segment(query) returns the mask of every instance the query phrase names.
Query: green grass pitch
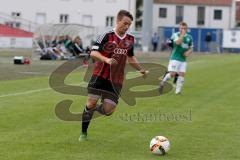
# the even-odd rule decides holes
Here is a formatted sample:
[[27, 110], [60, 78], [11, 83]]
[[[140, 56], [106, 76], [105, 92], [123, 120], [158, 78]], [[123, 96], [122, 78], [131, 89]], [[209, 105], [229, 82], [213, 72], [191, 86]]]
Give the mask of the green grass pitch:
[[[71, 108], [71, 112], [82, 112], [87, 97], [62, 94], [54, 91], [50, 88], [48, 82], [49, 74], [58, 66], [63, 62], [58, 61], [46, 62], [34, 62], [29, 66], [14, 66], [7, 54], [2, 54], [2, 59], [0, 65], [1, 80], [0, 81], [0, 160], [7, 160], [113, 160], [154, 160], [158, 159], [171, 160], [240, 160], [240, 151], [238, 148], [240, 145], [240, 93], [240, 76], [239, 71], [240, 59], [239, 55], [224, 54], [220, 55], [206, 55], [192, 56], [189, 60], [187, 73], [182, 95], [176, 96], [173, 91], [163, 96], [147, 98], [138, 98], [136, 106], [130, 107], [121, 100], [115, 113], [109, 117], [103, 117], [93, 120], [89, 129], [89, 140], [80, 144], [78, 140], [80, 129], [80, 122], [69, 122], [63, 121], [57, 118], [54, 111], [56, 104], [62, 100], [66, 99], [70, 99], [74, 101]], [[171, 144], [171, 150], [164, 156], [160, 157], [152, 154], [149, 150], [149, 145], [151, 138], [158, 135], [162, 135], [167, 137]], [[165, 118], [159, 119], [137, 120], [134, 116], [139, 115], [146, 115], [152, 113], [171, 115], [181, 115], [186, 117], [182, 119], [169, 119]], [[66, 83], [80, 84], [85, 69], [80, 68], [67, 77]], [[149, 55], [143, 56], [139, 56], [140, 61], [146, 60], [167, 65], [167, 56]]]

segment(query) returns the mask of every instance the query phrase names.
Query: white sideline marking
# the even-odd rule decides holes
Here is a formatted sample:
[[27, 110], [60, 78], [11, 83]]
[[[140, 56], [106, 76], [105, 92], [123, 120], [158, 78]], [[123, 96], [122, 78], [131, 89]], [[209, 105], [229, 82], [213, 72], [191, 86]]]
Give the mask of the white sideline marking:
[[[7, 94], [0, 95], [0, 98], [10, 97], [15, 96], [24, 95], [28, 94], [35, 93], [43, 91], [51, 90], [55, 91], [51, 88], [50, 87], [46, 88], [38, 89], [34, 90], [30, 90], [22, 92], [15, 93]], [[70, 85], [79, 85], [79, 84], [84, 86], [88, 83], [84, 82], [80, 82], [82, 83], [77, 83], [67, 84]], [[68, 86], [63, 86], [61, 87], [57, 87], [60, 88], [64, 88]]]
[[202, 63], [206, 62], [202, 60], [196, 60], [198, 61], [193, 61], [187, 62], [190, 64]]
[[14, 96], [23, 95], [34, 93], [44, 91], [51, 90], [51, 88], [44, 88], [42, 89], [32, 90], [21, 92], [9, 94], [4, 94], [6, 95], [2, 94], [4, 95], [0, 95], [0, 98], [10, 97]]
[[17, 73], [24, 74], [31, 74], [40, 75], [44, 75], [42, 74], [46, 75], [46, 73], [36, 72], [19, 72]]

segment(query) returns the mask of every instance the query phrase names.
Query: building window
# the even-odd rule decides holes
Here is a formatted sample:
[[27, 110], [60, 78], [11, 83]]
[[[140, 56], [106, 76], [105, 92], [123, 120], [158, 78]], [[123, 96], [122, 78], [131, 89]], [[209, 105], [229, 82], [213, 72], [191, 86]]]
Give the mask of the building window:
[[167, 18], [167, 8], [159, 8], [159, 18]]
[[136, 3], [136, 11], [135, 18], [136, 16], [135, 21], [135, 27], [136, 31], [141, 31], [142, 27], [143, 12], [143, 0], [137, 0]]
[[4, 25], [10, 26], [8, 27], [19, 28], [21, 27], [21, 23], [19, 22], [12, 21], [8, 21], [4, 23], [6, 24]]
[[198, 7], [197, 16], [197, 25], [204, 25], [205, 23], [205, 7]]
[[83, 15], [82, 18], [82, 24], [88, 26], [92, 26], [92, 15]]
[[214, 20], [222, 20], [222, 10], [214, 10]]
[[11, 15], [12, 19], [9, 21], [7, 21], [4, 23], [8, 26], [15, 28], [20, 28], [21, 26], [21, 24], [18, 18], [21, 18], [21, 13], [19, 12], [12, 12]]
[[46, 13], [36, 13], [36, 23], [41, 24], [47, 23], [46, 22]]
[[235, 16], [236, 23], [236, 27], [240, 27], [240, 1], [237, 1], [236, 4], [236, 8], [235, 12], [236, 18]]
[[60, 14], [60, 23], [68, 23], [69, 21], [69, 15], [67, 14]]
[[21, 23], [19, 22], [15, 22], [15, 28], [20, 28], [21, 27]]
[[19, 12], [13, 12], [12, 11], [11, 16], [15, 18], [20, 18], [21, 17], [21, 13]]
[[114, 24], [114, 17], [112, 16], [107, 16], [106, 19], [106, 27], [112, 27]]
[[176, 6], [176, 24], [178, 24], [183, 21], [183, 11], [184, 13], [183, 8], [184, 10], [183, 6]]

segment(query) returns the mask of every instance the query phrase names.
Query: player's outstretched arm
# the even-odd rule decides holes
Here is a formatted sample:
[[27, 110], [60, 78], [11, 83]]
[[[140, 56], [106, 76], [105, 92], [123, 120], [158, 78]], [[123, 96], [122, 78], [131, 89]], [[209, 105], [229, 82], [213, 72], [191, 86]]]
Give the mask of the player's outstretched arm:
[[131, 66], [137, 70], [142, 74], [144, 75], [148, 73], [148, 71], [147, 71], [141, 67], [135, 56], [131, 56], [133, 57], [128, 57], [128, 61]]

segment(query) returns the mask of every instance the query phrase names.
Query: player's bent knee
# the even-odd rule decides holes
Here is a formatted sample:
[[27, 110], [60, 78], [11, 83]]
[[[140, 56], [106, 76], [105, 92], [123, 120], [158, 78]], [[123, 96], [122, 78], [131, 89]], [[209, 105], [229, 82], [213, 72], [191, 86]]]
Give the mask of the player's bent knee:
[[111, 100], [109, 99], [104, 99], [104, 112], [106, 116], [108, 116], [112, 115], [116, 108], [116, 106], [117, 104]]
[[95, 99], [90, 99], [90, 97], [87, 101], [87, 105], [89, 108], [93, 108], [96, 107], [97, 103], [97, 100]]
[[170, 72], [171, 77], [174, 77], [176, 74], [176, 72]]
[[179, 76], [184, 77], [185, 75], [185, 73], [183, 72], [179, 72]]
[[89, 101], [88, 99], [87, 104], [87, 106], [91, 107], [92, 106], [96, 106], [97, 105], [97, 101]]
[[106, 117], [107, 116], [110, 116], [114, 113], [115, 109], [112, 110], [108, 112], [105, 112]]

